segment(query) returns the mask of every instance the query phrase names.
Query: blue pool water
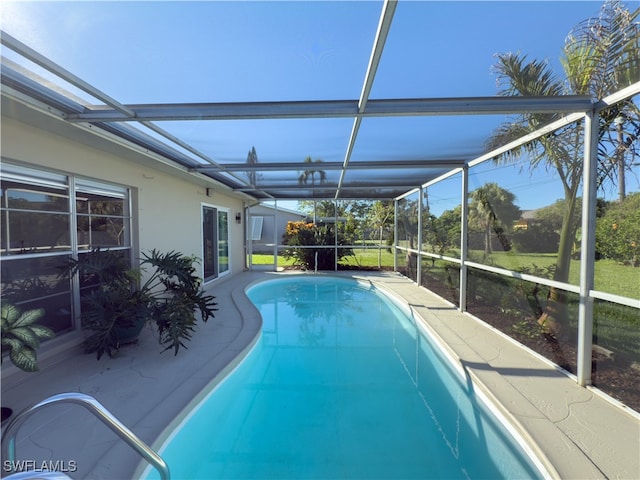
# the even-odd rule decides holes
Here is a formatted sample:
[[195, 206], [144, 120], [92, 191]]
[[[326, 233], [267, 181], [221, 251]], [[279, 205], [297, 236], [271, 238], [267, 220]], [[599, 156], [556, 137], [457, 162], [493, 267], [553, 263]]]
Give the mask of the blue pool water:
[[[543, 476], [509, 432], [474, 394], [472, 386], [449, 364], [439, 349], [423, 335], [409, 314], [370, 285], [349, 279], [311, 276], [300, 276], [261, 282], [248, 290], [248, 296], [264, 316], [261, 339], [234, 371], [189, 415], [160, 451], [175, 479], [478, 479], [529, 479]], [[148, 478], [158, 478], [153, 471]]]

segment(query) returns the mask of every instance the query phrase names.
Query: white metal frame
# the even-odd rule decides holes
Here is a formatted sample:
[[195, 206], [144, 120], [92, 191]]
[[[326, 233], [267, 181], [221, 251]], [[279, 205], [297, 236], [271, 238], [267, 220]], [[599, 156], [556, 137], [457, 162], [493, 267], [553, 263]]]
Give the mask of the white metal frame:
[[[250, 200], [275, 200], [277, 217], [277, 191], [303, 192], [301, 186], [284, 185], [256, 188], [234, 172], [250, 170], [249, 166], [223, 165], [152, 123], [156, 120], [196, 120], [353, 117], [354, 121], [343, 161], [323, 164], [323, 168], [341, 170], [340, 179], [336, 185], [316, 186], [310, 190], [316, 199], [344, 199], [362, 197], [366, 194], [344, 184], [345, 173], [350, 169], [387, 168], [413, 168], [419, 165], [439, 172], [418, 187], [407, 180], [407, 185], [388, 185], [396, 192], [383, 199], [395, 199], [396, 219], [398, 200], [412, 194], [462, 171], [461, 193], [462, 215], [461, 259], [451, 259], [461, 265], [460, 310], [466, 310], [466, 273], [469, 266], [500, 274], [561, 288], [580, 295], [578, 381], [582, 386], [590, 383], [590, 357], [594, 299], [603, 299], [640, 309], [640, 301], [594, 291], [595, 169], [598, 114], [600, 110], [640, 93], [640, 81], [598, 102], [583, 96], [539, 97], [480, 97], [437, 99], [369, 99], [371, 89], [397, 5], [397, 0], [385, 0], [360, 97], [356, 100], [209, 104], [124, 105], [92, 86], [4, 32], [0, 36], [3, 45], [102, 102], [103, 106], [89, 108], [17, 72], [5, 61], [2, 66], [2, 94], [61, 118], [81, 128], [143, 150], [160, 161], [189, 172], [198, 178], [229, 189]], [[466, 241], [467, 221], [468, 169], [577, 120], [585, 122], [584, 197], [582, 217], [582, 249], [580, 283], [577, 287], [469, 262]], [[428, 159], [410, 162], [390, 159], [386, 162], [365, 162], [354, 165], [350, 160], [362, 119], [366, 117], [403, 116], [464, 115], [490, 113], [518, 113], [522, 112], [553, 112], [567, 114], [560, 119], [527, 136], [470, 161], [458, 160]], [[272, 171], [300, 170], [303, 164], [273, 162], [254, 167]], [[170, 142], [165, 143], [125, 124], [135, 122]], [[419, 242], [417, 255], [434, 256], [422, 250]], [[274, 256], [277, 260], [278, 239], [274, 237]], [[398, 252], [396, 221], [395, 267]], [[422, 232], [421, 218], [419, 214], [418, 233]], [[448, 172], [440, 175], [442, 168], [451, 168]]]

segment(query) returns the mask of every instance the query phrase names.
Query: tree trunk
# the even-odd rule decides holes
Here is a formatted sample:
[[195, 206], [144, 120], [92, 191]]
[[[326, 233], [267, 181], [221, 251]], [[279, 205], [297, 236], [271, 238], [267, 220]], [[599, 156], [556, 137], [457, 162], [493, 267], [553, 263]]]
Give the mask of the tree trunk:
[[488, 224], [485, 227], [485, 235], [484, 233], [485, 241], [485, 255], [486, 253], [488, 255], [492, 253], [491, 238], [491, 226], [492, 225]]
[[618, 148], [617, 157], [616, 161], [618, 170], [618, 199], [620, 202], [624, 201], [626, 196], [625, 173], [624, 143], [623, 132], [623, 124], [619, 123], [617, 126], [618, 136]]
[[[556, 261], [556, 268], [553, 279], [556, 281], [568, 283], [572, 250], [575, 239], [575, 233], [574, 222], [576, 202], [576, 198], [575, 191], [567, 200], [565, 212], [561, 229], [559, 244], [558, 257]], [[554, 335], [560, 339], [566, 339], [568, 333], [568, 322], [569, 324], [567, 298], [565, 291], [552, 287], [550, 287], [549, 296], [545, 310], [539, 318], [538, 323], [543, 327], [546, 332]]]

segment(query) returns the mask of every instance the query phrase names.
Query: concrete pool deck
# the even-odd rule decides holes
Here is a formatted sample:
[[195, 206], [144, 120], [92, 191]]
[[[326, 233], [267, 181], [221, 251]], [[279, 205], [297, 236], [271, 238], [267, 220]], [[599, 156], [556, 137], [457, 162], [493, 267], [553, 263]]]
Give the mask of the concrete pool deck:
[[[424, 319], [426, 327], [442, 340], [451, 356], [459, 360], [466, 374], [477, 381], [477, 387], [499, 403], [504, 414], [512, 419], [516, 429], [530, 440], [533, 448], [553, 470], [553, 475], [563, 479], [640, 478], [640, 415], [612, 402], [591, 388], [583, 388], [548, 362], [508, 339], [494, 329], [459, 311], [445, 301], [397, 273], [337, 272], [340, 276], [350, 276], [369, 281], [408, 303]], [[253, 343], [260, 331], [261, 321], [259, 314], [244, 294], [245, 287], [253, 282], [286, 274], [254, 271], [236, 275], [212, 285], [209, 289], [219, 303], [216, 317], [198, 328], [186, 350], [174, 357], [169, 351], [160, 355], [158, 342], [146, 330], [137, 345], [124, 346], [117, 357], [98, 360], [91, 356], [68, 351], [42, 361], [40, 372], [29, 374], [3, 369], [2, 386], [2, 405], [11, 407], [17, 412], [52, 395], [65, 392], [79, 392], [93, 396], [142, 440], [156, 448], [189, 408], [202, 398], [204, 389], [221, 373], [231, 368], [235, 359]], [[77, 405], [50, 406], [35, 415], [21, 428], [16, 447], [18, 458], [37, 462], [50, 461], [78, 470], [68, 473], [72, 478], [93, 479], [122, 479], [136, 477], [141, 458], [90, 414]]]

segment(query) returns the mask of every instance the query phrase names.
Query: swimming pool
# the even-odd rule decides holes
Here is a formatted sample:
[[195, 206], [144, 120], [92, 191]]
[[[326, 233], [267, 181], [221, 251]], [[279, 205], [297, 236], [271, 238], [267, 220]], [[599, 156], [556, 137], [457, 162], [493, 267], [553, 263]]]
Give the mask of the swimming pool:
[[[379, 478], [398, 479], [421, 478], [544, 478], [538, 465], [474, 391], [473, 386], [454, 368], [434, 342], [430, 341], [410, 314], [370, 284], [350, 279], [320, 276], [298, 276], [260, 282], [246, 292], [264, 318], [261, 338], [237, 368], [194, 409], [164, 444], [159, 452], [169, 465], [173, 479], [326, 479]], [[149, 472], [148, 478], [157, 478], [156, 472]]]

